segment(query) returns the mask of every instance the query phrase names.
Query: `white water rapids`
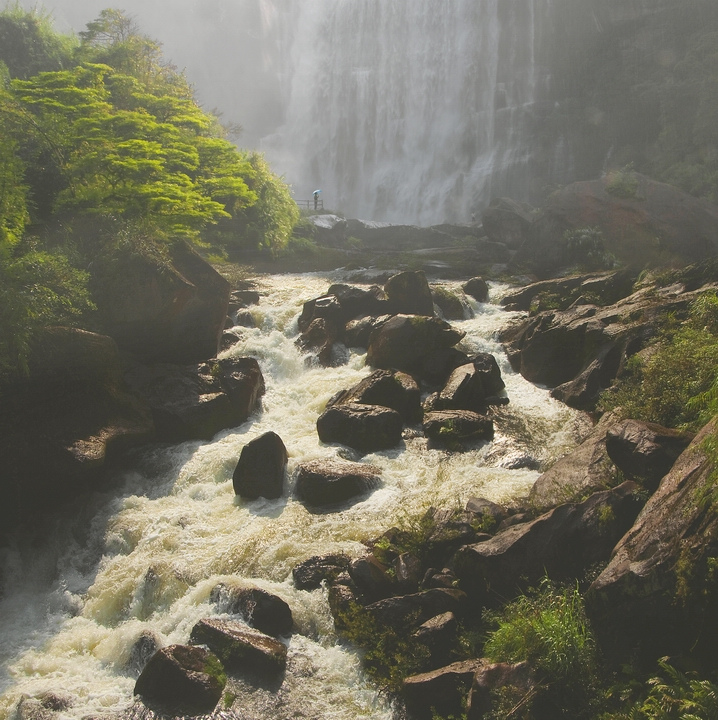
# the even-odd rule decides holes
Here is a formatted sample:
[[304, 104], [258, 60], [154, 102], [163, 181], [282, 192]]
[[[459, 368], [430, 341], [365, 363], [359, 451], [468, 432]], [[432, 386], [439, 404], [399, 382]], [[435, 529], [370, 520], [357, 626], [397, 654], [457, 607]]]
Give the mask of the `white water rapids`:
[[[43, 545], [4, 551], [7, 593], [0, 604], [0, 718], [20, 718], [19, 702], [49, 691], [69, 698], [69, 707], [56, 713], [61, 720], [127, 715], [138, 670], [127, 666], [133, 645], [143, 632], [150, 632], [164, 644], [187, 642], [194, 622], [217, 613], [208, 594], [220, 581], [237, 578], [275, 593], [288, 602], [295, 618], [295, 632], [288, 641], [288, 670], [278, 693], [237, 684], [237, 701], [221, 716], [248, 719], [303, 718], [327, 720], [391, 719], [392, 707], [363, 675], [358, 654], [336, 637], [323, 590], [308, 592], [293, 589], [291, 568], [313, 555], [339, 551], [359, 554], [363, 541], [433, 506], [459, 507], [472, 495], [500, 501], [525, 493], [539, 474], [536, 470], [510, 469], [513, 441], [498, 434], [493, 441], [461, 455], [427, 449], [424, 438], [408, 438], [396, 449], [367, 455], [364, 460], [383, 468], [383, 486], [347, 510], [314, 515], [292, 497], [292, 472], [300, 462], [346, 453], [344, 448], [320, 444], [314, 423], [331, 395], [369, 375], [364, 353], [352, 352], [347, 365], [335, 368], [307, 367], [295, 344], [298, 316], [303, 302], [324, 293], [339, 276], [299, 275], [262, 278], [262, 302], [252, 310], [259, 328], [246, 330], [242, 341], [227, 353], [257, 357], [268, 385], [262, 410], [241, 426], [220, 433], [211, 441], [150, 448], [134, 453], [131, 471], [125, 472], [116, 488], [74, 505]], [[513, 415], [528, 429], [528, 452], [544, 466], [573, 446], [577, 414], [550, 398], [547, 391], [532, 385], [512, 371], [493, 334], [510, 318], [498, 305], [473, 303], [476, 317], [456, 324], [466, 331], [465, 349], [494, 352], [500, 364]], [[281, 500], [244, 502], [233, 495], [232, 474], [244, 443], [271, 429], [280, 435], [289, 451], [288, 489]], [[504, 289], [494, 285], [493, 302]]]

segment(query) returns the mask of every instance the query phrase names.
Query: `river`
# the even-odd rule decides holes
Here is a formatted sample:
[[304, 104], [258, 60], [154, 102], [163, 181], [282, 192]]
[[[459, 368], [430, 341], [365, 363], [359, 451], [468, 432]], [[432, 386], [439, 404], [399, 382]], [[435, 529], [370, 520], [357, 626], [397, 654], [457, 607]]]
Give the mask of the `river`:
[[[0, 718], [25, 718], [22, 699], [51, 692], [66, 698], [68, 705], [54, 716], [64, 719], [150, 716], [133, 702], [132, 693], [138, 670], [131, 651], [143, 633], [165, 644], [187, 642], [195, 621], [218, 613], [208, 597], [217, 583], [232, 579], [260, 587], [281, 597], [291, 606], [296, 628], [288, 643], [288, 668], [283, 685], [276, 693], [232, 681], [237, 700], [219, 715], [249, 720], [291, 718], [324, 720], [391, 719], [393, 706], [363, 675], [359, 653], [336, 637], [324, 590], [298, 591], [292, 586], [291, 569], [309, 556], [338, 551], [359, 555], [365, 540], [424, 511], [429, 506], [460, 507], [473, 495], [503, 502], [526, 493], [543, 469], [575, 445], [580, 416], [513, 372], [494, 335], [512, 317], [496, 303], [507, 287], [492, 284], [489, 303], [471, 302], [476, 317], [453, 323], [467, 332], [461, 347], [495, 354], [504, 377], [513, 425], [521, 429], [520, 440], [498, 432], [494, 440], [462, 454], [428, 449], [420, 433], [409, 433], [399, 448], [363, 457], [382, 469], [383, 485], [362, 501], [336, 513], [313, 514], [292, 497], [292, 472], [301, 461], [338, 456], [355, 459], [353, 451], [319, 442], [315, 422], [331, 395], [369, 375], [364, 352], [350, 351], [347, 364], [334, 368], [309, 367], [295, 343], [302, 302], [325, 293], [331, 283], [346, 278], [338, 274], [263, 276], [260, 280], [261, 304], [251, 309], [258, 327], [245, 330], [240, 342], [225, 353], [257, 357], [267, 384], [262, 410], [241, 426], [221, 432], [211, 441], [149, 447], [133, 453], [111, 488], [71, 505], [42, 542], [20, 543], [2, 552], [7, 592], [0, 604]], [[233, 495], [232, 474], [244, 444], [270, 429], [281, 435], [289, 454], [287, 493], [279, 500], [244, 501]], [[528, 454], [535, 470], [520, 459]]]

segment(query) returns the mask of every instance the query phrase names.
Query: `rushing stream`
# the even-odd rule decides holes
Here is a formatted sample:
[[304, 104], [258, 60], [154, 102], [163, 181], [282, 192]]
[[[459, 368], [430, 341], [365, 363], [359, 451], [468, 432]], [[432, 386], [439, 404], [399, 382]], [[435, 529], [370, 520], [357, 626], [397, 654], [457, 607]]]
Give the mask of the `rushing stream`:
[[[527, 452], [543, 468], [575, 443], [576, 414], [513, 372], [493, 335], [510, 317], [495, 303], [503, 288], [492, 286], [492, 304], [473, 303], [475, 318], [454, 324], [467, 331], [464, 348], [495, 353], [500, 365], [516, 426], [523, 428], [521, 442], [498, 433], [493, 441], [461, 455], [427, 449], [424, 438], [408, 437], [397, 449], [371, 454], [363, 459], [382, 468], [383, 486], [361, 502], [340, 511], [314, 515], [292, 497], [292, 470], [303, 461], [340, 455], [354, 458], [345, 448], [320, 444], [314, 423], [330, 396], [368, 375], [364, 354], [352, 351], [347, 364], [336, 368], [308, 367], [295, 344], [298, 316], [303, 302], [324, 293], [336, 276], [300, 275], [262, 278], [262, 302], [252, 310], [259, 327], [245, 330], [242, 341], [227, 353], [257, 357], [268, 385], [262, 411], [241, 426], [218, 434], [212, 441], [149, 448], [136, 453], [114, 489], [77, 503], [40, 547], [11, 549], [4, 553], [7, 593], [0, 605], [0, 717], [23, 717], [18, 707], [22, 697], [50, 692], [67, 697], [70, 705], [56, 716], [75, 719], [132, 713], [132, 692], [139, 669], [131, 651], [143, 632], [166, 644], [187, 642], [195, 621], [218, 612], [209, 600], [210, 591], [222, 580], [240, 580], [275, 593], [290, 604], [295, 620], [285, 681], [277, 693], [236, 684], [237, 701], [223, 716], [239, 718], [305, 718], [331, 720], [391, 718], [392, 707], [364, 677], [357, 652], [336, 638], [324, 591], [295, 591], [290, 577], [293, 566], [313, 555], [339, 551], [360, 554], [362, 542], [434, 505], [455, 507], [478, 495], [500, 502], [525, 493], [540, 473], [516, 459]], [[234, 495], [231, 476], [244, 443], [271, 429], [281, 436], [289, 452], [288, 489], [281, 500], [242, 501]]]

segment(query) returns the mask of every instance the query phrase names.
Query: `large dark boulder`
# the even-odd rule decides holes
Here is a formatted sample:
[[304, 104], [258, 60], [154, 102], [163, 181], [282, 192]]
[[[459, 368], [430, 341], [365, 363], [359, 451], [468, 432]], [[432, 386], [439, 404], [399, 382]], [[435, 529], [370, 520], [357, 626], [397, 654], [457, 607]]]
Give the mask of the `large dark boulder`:
[[286, 448], [282, 440], [276, 433], [269, 431], [247, 443], [242, 449], [238, 463], [233, 474], [233, 486], [236, 494], [247, 499], [255, 499], [259, 497], [274, 499], [281, 497], [283, 493], [284, 478], [288, 457]]
[[493, 438], [494, 428], [491, 418], [470, 411], [462, 410], [444, 410], [429, 412], [425, 414], [423, 421], [423, 430], [426, 437], [434, 443], [454, 449], [464, 443]]
[[93, 294], [106, 332], [115, 339], [120, 347], [146, 362], [194, 363], [216, 356], [228, 309], [230, 284], [193, 250], [186, 242], [175, 242], [169, 246], [169, 264], [135, 253], [123, 258], [116, 258], [106, 265], [100, 258], [93, 276]]
[[282, 642], [259, 631], [250, 629], [237, 622], [215, 618], [207, 618], [196, 623], [192, 630], [190, 639], [193, 644], [207, 646], [216, 654], [228, 669], [257, 675], [265, 679], [275, 678], [284, 672], [286, 666], [287, 648]]
[[678, 459], [648, 501], [634, 524], [617, 545], [608, 565], [590, 587], [586, 597], [587, 612], [602, 649], [612, 659], [638, 658], [649, 662], [666, 655], [692, 653], [715, 664], [718, 646], [718, 597], [714, 575], [714, 565], [718, 552], [718, 514], [715, 509], [715, 463], [706, 452], [705, 442], [715, 434], [715, 419], [705, 427]]
[[469, 295], [479, 302], [486, 302], [488, 299], [489, 289], [488, 285], [484, 279], [480, 277], [473, 277], [462, 286], [462, 289], [466, 295]]
[[224, 612], [241, 615], [247, 624], [266, 634], [274, 636], [285, 636], [291, 634], [293, 623], [293, 617], [289, 605], [279, 597], [259, 588], [235, 586], [222, 583], [213, 589], [209, 598]]
[[221, 697], [226, 681], [226, 677], [221, 663], [215, 655], [204, 648], [180, 645], [171, 645], [156, 652], [149, 661], [137, 680], [133, 693], [139, 695], [145, 704], [179, 715], [197, 715], [212, 712]]
[[473, 357], [471, 362], [457, 368], [453, 371], [439, 395], [437, 403], [437, 409], [466, 410], [476, 412], [485, 411], [488, 404], [487, 399], [496, 395], [504, 389], [505, 385], [502, 379], [500, 370], [494, 356], [488, 353], [482, 353]]
[[343, 313], [342, 307], [338, 299], [335, 295], [325, 295], [306, 302], [298, 320], [298, 327], [301, 332], [305, 333], [313, 322], [319, 319], [324, 320], [327, 328], [327, 332], [335, 337], [340, 335], [346, 320]]
[[130, 389], [123, 378], [123, 367], [116, 343], [109, 337], [76, 329], [56, 327], [43, 330], [32, 343], [29, 356], [29, 377], [3, 384], [0, 406], [0, 491], [4, 500], [0, 505], [0, 535], [22, 519], [70, 498], [98, 483], [108, 462], [118, 457], [127, 449], [153, 439], [155, 428], [147, 403]]
[[380, 485], [380, 469], [370, 465], [330, 460], [318, 460], [301, 464], [297, 469], [295, 487], [295, 493], [298, 498], [312, 506], [319, 507], [341, 504], [362, 496]]
[[353, 403], [372, 405], [377, 405], [395, 410], [399, 413], [406, 424], [416, 424], [422, 417], [421, 398], [421, 392], [417, 383], [410, 375], [398, 371], [382, 370], [377, 370], [368, 377], [364, 379], [350, 389], [340, 392], [330, 400], [329, 406]]
[[439, 308], [441, 315], [445, 320], [463, 320], [474, 316], [473, 311], [465, 298], [443, 286], [439, 285], [435, 285], [430, 288], [434, 305]]
[[466, 334], [454, 328], [444, 321], [436, 318], [406, 315], [396, 315], [377, 327], [371, 334], [367, 354], [367, 364], [372, 367], [386, 369], [397, 369], [413, 375], [422, 373], [424, 364], [434, 353], [454, 347]]
[[508, 527], [486, 541], [462, 547], [456, 554], [453, 565], [462, 587], [480, 602], [490, 605], [505, 602], [546, 576], [557, 581], [578, 577], [594, 563], [607, 560], [616, 543], [631, 526], [641, 507], [639, 488], [635, 483], [628, 481], [612, 490], [595, 493], [582, 503], [568, 503], [555, 508], [533, 520]]
[[434, 313], [432, 294], [424, 272], [420, 271], [404, 271], [389, 278], [384, 287], [388, 300], [389, 311], [394, 314], [420, 315], [432, 317]]
[[396, 585], [394, 578], [390, 576], [388, 572], [389, 568], [378, 560], [372, 553], [351, 560], [348, 569], [349, 575], [358, 593], [358, 599], [363, 604], [368, 604], [393, 595]]
[[606, 436], [606, 451], [613, 462], [627, 477], [636, 478], [651, 490], [655, 490], [661, 480], [670, 470], [676, 460], [694, 438], [693, 434], [663, 427], [657, 424], [628, 419], [608, 429]]
[[382, 406], [350, 403], [330, 407], [321, 414], [317, 421], [317, 428], [320, 440], [325, 443], [341, 443], [362, 452], [369, 452], [391, 448], [397, 446], [401, 440], [403, 424], [401, 416], [396, 411]]
[[403, 682], [402, 693], [410, 720], [431, 720], [435, 717], [459, 717], [465, 710], [467, 697], [477, 672], [488, 663], [484, 660], [474, 659], [460, 661], [432, 671], [407, 677]]
[[363, 288], [341, 283], [330, 285], [327, 294], [336, 296], [342, 310], [342, 318], [345, 323], [354, 318], [365, 316], [378, 316], [389, 313], [387, 298], [385, 293], [377, 284], [367, 288]]
[[366, 609], [378, 623], [400, 629], [417, 628], [429, 619], [443, 613], [450, 612], [457, 616], [462, 616], [467, 600], [466, 594], [461, 590], [449, 588], [434, 588], [407, 595], [390, 597], [368, 604]]
[[147, 399], [151, 409], [158, 439], [167, 442], [178, 442], [194, 439], [210, 440], [220, 430], [240, 425], [258, 408], [265, 389], [263, 376], [256, 360], [252, 358], [226, 358], [196, 365], [183, 366], [164, 364], [149, 366], [135, 365], [126, 377], [130, 386]]
[[295, 587], [301, 590], [313, 590], [319, 588], [324, 580], [330, 584], [342, 573], [347, 571], [351, 558], [344, 554], [331, 554], [311, 557], [302, 562], [293, 569], [292, 574]]

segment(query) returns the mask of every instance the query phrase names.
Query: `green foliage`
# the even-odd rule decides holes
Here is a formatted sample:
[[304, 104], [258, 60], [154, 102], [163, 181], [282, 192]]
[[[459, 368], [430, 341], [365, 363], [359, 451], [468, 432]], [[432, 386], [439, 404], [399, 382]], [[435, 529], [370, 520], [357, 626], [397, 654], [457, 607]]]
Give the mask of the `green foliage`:
[[638, 188], [638, 180], [635, 175], [633, 163], [630, 164], [620, 169], [611, 171], [607, 174], [606, 181], [606, 191], [610, 194], [623, 199], [633, 199], [637, 198]]
[[661, 424], [665, 426], [697, 430], [718, 412], [718, 301], [718, 297], [713, 291], [705, 294], [693, 305], [687, 322], [681, 325], [669, 320], [655, 349], [645, 359], [635, 355], [628, 363], [626, 373], [613, 389], [603, 395], [600, 406], [605, 410], [620, 406], [624, 408], [628, 416]]
[[363, 661], [366, 671], [380, 686], [395, 692], [399, 691], [405, 678], [423, 670], [430, 653], [425, 646], [406, 637], [401, 629], [382, 625], [365, 608], [353, 603], [342, 615], [343, 636], [364, 650]]
[[574, 264], [587, 271], [606, 270], [613, 268], [616, 262], [614, 257], [605, 251], [603, 234], [599, 228], [593, 227], [585, 227], [567, 231], [562, 238], [565, 244], [567, 260], [570, 264]]
[[703, 679], [692, 673], [685, 674], [670, 665], [666, 657], [659, 661], [660, 674], [648, 681], [649, 692], [645, 698], [634, 703], [629, 709], [616, 713], [601, 714], [601, 720], [718, 720], [718, 685]]
[[543, 703], [555, 702], [558, 708], [577, 713], [571, 717], [591, 717], [581, 713], [586, 711], [594, 693], [598, 662], [595, 642], [585, 615], [582, 598], [577, 588], [558, 589], [545, 580], [539, 589], [521, 596], [497, 613], [486, 612], [485, 619], [497, 626], [489, 635], [484, 647], [484, 655], [497, 662], [528, 662], [533, 669], [542, 688], [541, 695]]

